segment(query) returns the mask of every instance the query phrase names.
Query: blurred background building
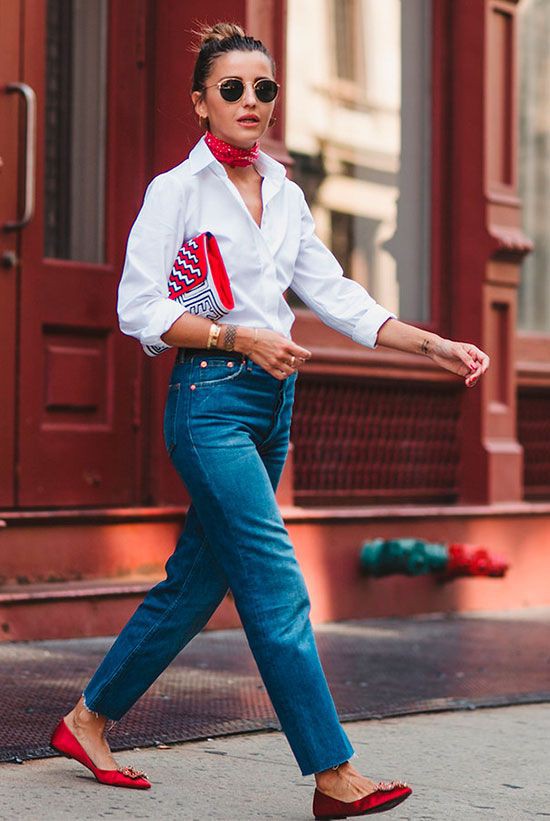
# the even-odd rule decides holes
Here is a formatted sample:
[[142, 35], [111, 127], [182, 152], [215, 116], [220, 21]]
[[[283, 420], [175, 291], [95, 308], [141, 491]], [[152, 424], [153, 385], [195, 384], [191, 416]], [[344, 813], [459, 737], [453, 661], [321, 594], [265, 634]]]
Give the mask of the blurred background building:
[[[550, 599], [550, 391], [550, 2], [541, 0], [205, 0], [201, 7], [173, 0], [0, 0], [0, 371], [2, 375], [0, 471], [0, 639], [115, 633], [158, 577], [180, 531], [188, 501], [162, 443], [162, 416], [172, 355], [144, 358], [140, 345], [118, 331], [115, 306], [127, 235], [151, 177], [181, 161], [201, 134], [188, 97], [195, 54], [188, 47], [196, 21], [237, 20], [273, 50], [282, 87], [275, 124], [262, 144], [303, 188], [321, 236], [345, 270], [402, 319], [449, 337], [474, 342], [490, 354], [493, 366], [474, 391], [424, 358], [383, 349], [367, 350], [323, 325], [290, 291], [287, 295], [297, 315], [293, 336], [315, 353], [298, 384], [290, 457], [278, 497], [312, 595], [314, 620], [549, 605]], [[367, 579], [357, 572], [361, 543], [375, 537], [412, 536], [440, 542], [481, 543], [510, 562], [510, 572], [501, 580], [466, 579], [438, 585], [431, 577]], [[238, 623], [230, 596], [210, 622], [217, 627]]]

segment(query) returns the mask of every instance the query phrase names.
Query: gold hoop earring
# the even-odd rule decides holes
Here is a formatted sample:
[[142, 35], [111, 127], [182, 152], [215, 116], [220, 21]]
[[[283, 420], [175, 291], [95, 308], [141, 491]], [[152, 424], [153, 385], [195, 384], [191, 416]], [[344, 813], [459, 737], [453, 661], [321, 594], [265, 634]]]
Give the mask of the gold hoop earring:
[[275, 123], [277, 120], [278, 119], [274, 116], [272, 116], [269, 121], [268, 123], [268, 127], [272, 127]]

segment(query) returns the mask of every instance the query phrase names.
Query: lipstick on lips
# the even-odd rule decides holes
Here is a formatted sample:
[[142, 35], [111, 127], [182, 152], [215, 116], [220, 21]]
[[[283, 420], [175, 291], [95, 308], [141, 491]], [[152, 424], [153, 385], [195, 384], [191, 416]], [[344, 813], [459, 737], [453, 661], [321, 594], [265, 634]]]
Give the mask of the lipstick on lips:
[[258, 124], [260, 120], [257, 115], [244, 115], [242, 118], [238, 118], [237, 122], [242, 125], [246, 127], [252, 127]]

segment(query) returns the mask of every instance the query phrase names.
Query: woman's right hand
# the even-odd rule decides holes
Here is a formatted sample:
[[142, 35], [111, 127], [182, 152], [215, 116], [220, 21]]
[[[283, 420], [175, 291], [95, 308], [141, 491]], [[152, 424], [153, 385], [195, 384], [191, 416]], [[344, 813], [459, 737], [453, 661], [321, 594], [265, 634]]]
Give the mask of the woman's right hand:
[[244, 353], [257, 364], [277, 379], [281, 380], [285, 379], [311, 358], [312, 354], [309, 350], [298, 345], [284, 335], [266, 328], [260, 328], [256, 329], [239, 326], [235, 348]]

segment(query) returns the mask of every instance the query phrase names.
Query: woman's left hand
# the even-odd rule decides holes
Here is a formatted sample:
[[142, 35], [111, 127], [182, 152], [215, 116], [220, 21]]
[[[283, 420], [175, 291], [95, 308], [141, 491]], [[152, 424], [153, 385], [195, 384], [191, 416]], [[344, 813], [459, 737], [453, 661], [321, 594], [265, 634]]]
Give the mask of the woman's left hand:
[[436, 364], [461, 376], [466, 377], [465, 382], [466, 387], [474, 387], [479, 378], [488, 369], [490, 362], [489, 356], [474, 345], [470, 343], [459, 342], [444, 338], [440, 338], [432, 343], [428, 354]]

